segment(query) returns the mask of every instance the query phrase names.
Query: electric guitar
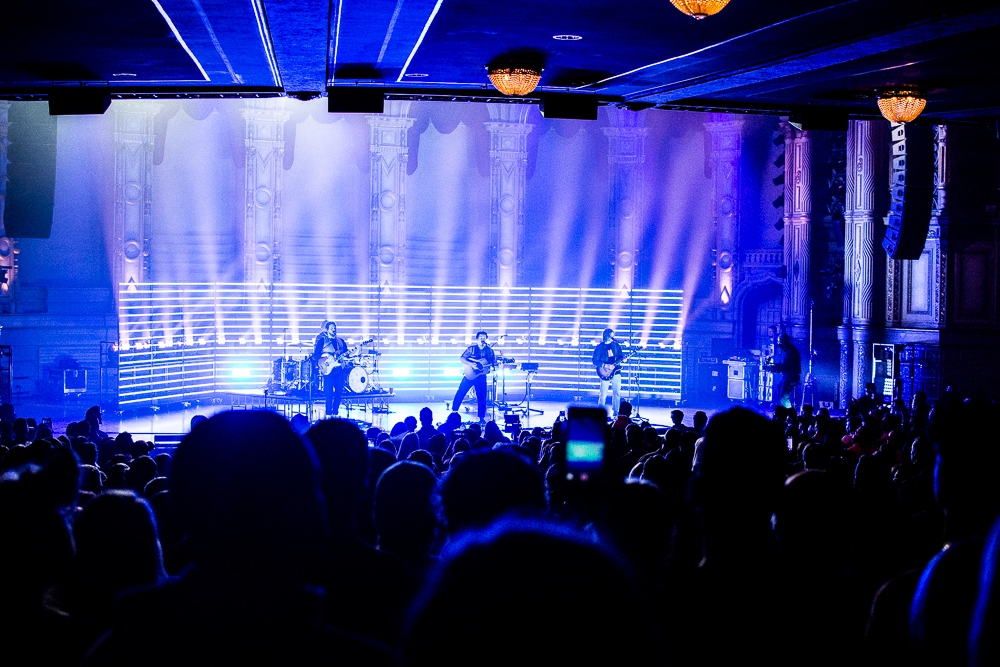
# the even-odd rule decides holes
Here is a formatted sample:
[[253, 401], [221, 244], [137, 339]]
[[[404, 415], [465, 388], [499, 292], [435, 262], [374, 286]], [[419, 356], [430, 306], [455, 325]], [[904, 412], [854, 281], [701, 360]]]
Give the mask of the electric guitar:
[[615, 370], [619, 368], [626, 361], [633, 355], [643, 348], [633, 348], [620, 359], [613, 363], [606, 363], [596, 366], [596, 373], [601, 380], [609, 380], [613, 377]]
[[370, 338], [349, 348], [345, 351], [338, 354], [323, 353], [320, 357], [317, 363], [320, 374], [325, 376], [330, 374], [333, 370], [346, 367], [350, 363], [349, 358], [357, 353], [361, 346], [371, 343], [374, 339]]
[[486, 359], [474, 359], [463, 360], [463, 376], [468, 380], [472, 381], [481, 376], [489, 373], [495, 368], [501, 364], [512, 364], [516, 362], [513, 358], [497, 357], [495, 364], [489, 364]]

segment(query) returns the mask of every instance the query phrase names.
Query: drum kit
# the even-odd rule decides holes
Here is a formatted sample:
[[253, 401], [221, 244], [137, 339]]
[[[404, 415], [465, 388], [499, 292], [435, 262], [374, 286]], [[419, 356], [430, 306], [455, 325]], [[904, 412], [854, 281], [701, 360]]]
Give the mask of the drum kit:
[[[313, 395], [321, 395], [320, 374], [311, 356], [298, 359], [289, 356], [276, 358], [272, 363], [272, 372], [265, 389], [273, 395], [280, 395], [308, 397], [311, 389]], [[349, 369], [345, 383], [345, 391], [349, 394], [362, 394], [377, 391], [379, 385], [378, 378], [378, 358], [382, 354], [374, 349], [367, 349], [364, 353], [360, 350], [346, 358], [346, 364]]]

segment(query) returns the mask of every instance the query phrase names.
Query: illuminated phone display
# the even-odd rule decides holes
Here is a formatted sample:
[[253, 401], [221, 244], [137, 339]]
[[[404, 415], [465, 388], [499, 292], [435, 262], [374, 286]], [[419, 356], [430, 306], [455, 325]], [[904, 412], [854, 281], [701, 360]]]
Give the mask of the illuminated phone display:
[[603, 461], [605, 443], [604, 442], [607, 413], [603, 408], [570, 407], [569, 414], [567, 452], [567, 465], [570, 470], [592, 470], [600, 467]]

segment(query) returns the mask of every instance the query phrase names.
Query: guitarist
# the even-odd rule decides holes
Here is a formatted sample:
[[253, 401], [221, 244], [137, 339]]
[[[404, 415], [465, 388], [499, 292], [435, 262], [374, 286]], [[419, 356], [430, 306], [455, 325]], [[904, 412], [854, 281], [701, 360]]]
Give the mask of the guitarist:
[[[321, 356], [326, 353], [335, 357], [348, 351], [348, 347], [345, 341], [337, 335], [337, 324], [332, 321], [324, 321], [321, 333], [316, 336], [312, 358], [314, 362], [318, 364]], [[333, 369], [328, 375], [323, 377], [323, 385], [325, 400], [325, 413], [327, 417], [336, 416], [339, 410], [343, 389], [349, 370], [345, 365]]]
[[592, 359], [595, 368], [599, 369], [606, 364], [614, 365], [613, 372], [609, 380], [601, 379], [600, 384], [599, 405], [603, 407], [606, 401], [609, 385], [612, 389], [612, 413], [617, 416], [620, 403], [621, 377], [620, 365], [623, 355], [622, 347], [613, 337], [613, 329], [605, 328], [602, 335], [602, 342], [595, 347]]
[[478, 416], [481, 424], [485, 424], [486, 410], [487, 384], [486, 376], [490, 368], [495, 365], [496, 359], [493, 349], [487, 345], [488, 335], [484, 330], [476, 333], [477, 343], [468, 347], [461, 355], [461, 360], [464, 366], [472, 372], [465, 372], [453, 401], [452, 411], [457, 412], [461, 403], [471, 388], [475, 387], [478, 406]]

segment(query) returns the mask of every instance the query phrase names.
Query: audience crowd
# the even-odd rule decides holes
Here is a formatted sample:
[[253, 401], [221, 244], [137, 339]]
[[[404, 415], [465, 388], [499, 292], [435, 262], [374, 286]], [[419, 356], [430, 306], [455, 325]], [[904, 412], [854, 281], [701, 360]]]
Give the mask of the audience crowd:
[[97, 406], [57, 435], [49, 423], [18, 417], [11, 405], [0, 406], [0, 653], [4, 664], [102, 665], [338, 662], [345, 664], [560, 664], [603, 659], [665, 665], [723, 664], [734, 661], [784, 665], [990, 665], [1000, 663], [1000, 485], [994, 483], [1000, 457], [988, 420], [993, 404], [947, 394], [931, 407], [924, 396], [883, 404], [870, 388], [841, 418], [805, 405], [800, 413], [780, 406], [767, 416], [737, 406], [709, 417], [675, 410], [665, 431], [633, 418], [627, 401], [606, 428], [603, 468], [585, 480], [565, 460], [570, 424], [560, 419], [549, 428], [505, 432], [494, 422], [465, 426], [455, 412], [438, 425], [429, 407], [383, 431], [335, 418], [311, 424], [301, 414], [290, 421], [269, 411], [228, 411], [195, 420], [178, 448], [162, 452], [126, 433], [107, 435]]

